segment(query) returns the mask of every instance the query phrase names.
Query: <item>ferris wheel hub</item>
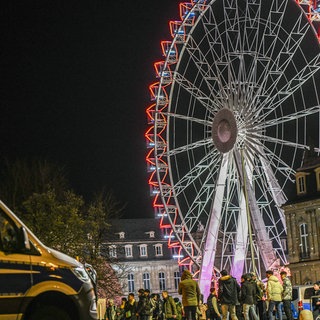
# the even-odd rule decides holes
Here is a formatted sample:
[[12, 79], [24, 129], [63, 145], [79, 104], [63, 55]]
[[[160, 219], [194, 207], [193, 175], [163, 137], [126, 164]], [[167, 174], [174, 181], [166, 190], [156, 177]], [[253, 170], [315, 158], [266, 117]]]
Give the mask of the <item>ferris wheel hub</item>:
[[214, 118], [212, 128], [212, 136], [213, 142], [216, 147], [220, 152], [225, 153], [229, 152], [233, 147], [236, 141], [238, 131], [237, 127], [236, 120], [232, 111], [228, 109], [224, 108], [219, 110]]

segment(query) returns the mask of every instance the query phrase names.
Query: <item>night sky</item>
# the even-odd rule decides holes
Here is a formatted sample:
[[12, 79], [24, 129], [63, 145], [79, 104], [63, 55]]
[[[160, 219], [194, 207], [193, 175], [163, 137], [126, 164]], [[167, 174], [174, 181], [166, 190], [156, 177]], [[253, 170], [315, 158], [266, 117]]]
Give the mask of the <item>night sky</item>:
[[100, 1], [68, 0], [42, 1], [7, 1], [1, 3], [0, 24], [1, 116], [0, 121], [1, 143], [1, 156], [11, 159], [41, 157], [65, 167], [73, 189], [89, 200], [93, 193], [103, 189], [112, 190], [117, 200], [127, 206], [124, 213], [126, 217], [153, 217], [152, 200], [149, 195], [148, 179], [145, 158], [147, 152], [144, 135], [147, 128], [145, 110], [150, 103], [148, 86], [155, 81], [153, 63], [162, 59], [160, 40], [170, 40], [168, 21], [179, 19], [178, 0], [151, 1], [139, 0]]

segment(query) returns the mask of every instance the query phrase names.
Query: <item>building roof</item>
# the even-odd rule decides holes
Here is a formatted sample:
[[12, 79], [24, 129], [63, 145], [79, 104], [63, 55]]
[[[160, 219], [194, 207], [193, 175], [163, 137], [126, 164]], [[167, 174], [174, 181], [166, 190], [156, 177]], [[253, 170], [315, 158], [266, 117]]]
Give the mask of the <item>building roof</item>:
[[[108, 239], [110, 241], [115, 240], [113, 241], [119, 240], [119, 234], [124, 231], [124, 237], [126, 242], [131, 241], [144, 241], [148, 239], [157, 240], [161, 241], [161, 240], [165, 241], [163, 232], [160, 228], [160, 224], [159, 219], [151, 218], [145, 219], [111, 219], [110, 221], [111, 227], [109, 232]], [[150, 232], [154, 232], [154, 237], [150, 237]]]
[[[152, 218], [148, 219], [112, 219], [108, 222], [112, 225], [105, 236], [104, 246], [114, 246], [117, 250], [117, 259], [120, 261], [143, 261], [166, 260], [172, 260], [172, 253], [168, 246], [167, 240], [165, 237], [165, 231], [160, 228], [160, 223], [159, 219]], [[124, 248], [128, 246], [132, 246], [132, 255], [127, 258]], [[141, 256], [140, 247], [145, 246], [146, 250], [146, 254]], [[157, 246], [161, 247], [160, 252], [155, 250]]]

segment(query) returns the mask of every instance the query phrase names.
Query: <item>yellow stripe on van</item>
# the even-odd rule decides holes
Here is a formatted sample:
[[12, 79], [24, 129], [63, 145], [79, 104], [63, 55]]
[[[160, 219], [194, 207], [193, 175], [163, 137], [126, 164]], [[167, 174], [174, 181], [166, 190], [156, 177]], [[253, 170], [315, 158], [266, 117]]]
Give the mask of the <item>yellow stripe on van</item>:
[[32, 273], [33, 274], [40, 273], [40, 271], [23, 270], [19, 269], [0, 269], [0, 274], [28, 274]]

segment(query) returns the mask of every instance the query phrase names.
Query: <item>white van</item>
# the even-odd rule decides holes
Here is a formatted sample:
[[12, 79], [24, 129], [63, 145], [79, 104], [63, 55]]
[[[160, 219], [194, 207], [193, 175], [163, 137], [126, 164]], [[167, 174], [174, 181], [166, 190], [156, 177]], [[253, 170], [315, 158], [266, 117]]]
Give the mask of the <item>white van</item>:
[[55, 250], [46, 247], [2, 201], [0, 201], [0, 320], [90, 320], [97, 319], [95, 285], [95, 271], [88, 266], [89, 270], [75, 259]]
[[314, 288], [313, 290], [313, 285], [295, 285], [297, 286], [293, 286], [292, 291], [293, 296], [292, 300], [292, 304], [293, 312], [297, 314], [302, 310], [306, 309], [307, 310], [311, 310], [311, 297], [313, 296]]

